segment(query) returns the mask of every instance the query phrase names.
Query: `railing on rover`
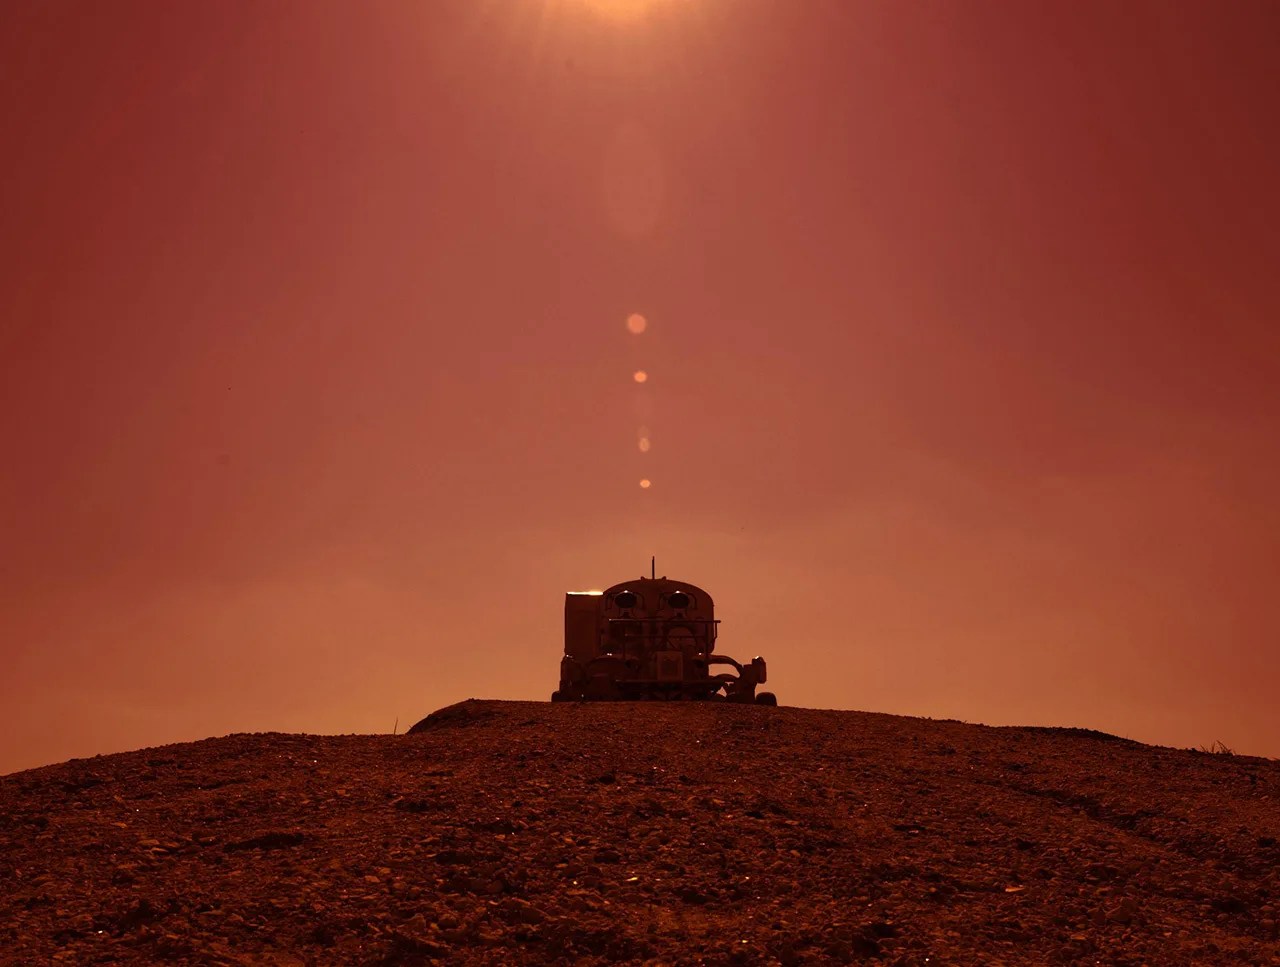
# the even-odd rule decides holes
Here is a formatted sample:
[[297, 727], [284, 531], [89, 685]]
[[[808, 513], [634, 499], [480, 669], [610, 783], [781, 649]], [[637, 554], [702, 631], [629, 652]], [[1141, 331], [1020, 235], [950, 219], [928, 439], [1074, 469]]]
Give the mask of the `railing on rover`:
[[[607, 618], [609, 629], [602, 637], [600, 650], [602, 654], [609, 654], [624, 658], [628, 657], [632, 651], [628, 646], [634, 644], [636, 653], [658, 650], [675, 649], [691, 641], [710, 653], [718, 636], [719, 619], [689, 618]], [[678, 629], [683, 629], [690, 634], [679, 633]], [[622, 647], [621, 653], [616, 650], [620, 643]], [[615, 633], [614, 628], [619, 628], [622, 633]]]

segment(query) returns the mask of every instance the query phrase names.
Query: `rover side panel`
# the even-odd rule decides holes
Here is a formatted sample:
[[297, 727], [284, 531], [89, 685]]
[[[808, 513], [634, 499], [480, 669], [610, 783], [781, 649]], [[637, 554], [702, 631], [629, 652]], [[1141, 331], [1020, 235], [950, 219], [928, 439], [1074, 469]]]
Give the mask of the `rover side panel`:
[[602, 595], [570, 592], [566, 594], [565, 611], [565, 654], [584, 664], [599, 655], [599, 647]]

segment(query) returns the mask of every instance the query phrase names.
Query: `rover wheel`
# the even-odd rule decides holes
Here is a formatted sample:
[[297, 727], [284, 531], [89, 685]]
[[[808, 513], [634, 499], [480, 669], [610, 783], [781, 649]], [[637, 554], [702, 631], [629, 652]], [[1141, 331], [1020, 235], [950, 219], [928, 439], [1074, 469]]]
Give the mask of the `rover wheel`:
[[758, 693], [755, 698], [755, 703], [759, 705], [774, 707], [778, 705], [775, 693], [765, 691]]
[[551, 694], [551, 702], [555, 703], [567, 701], [570, 699], [563, 691], [557, 690]]

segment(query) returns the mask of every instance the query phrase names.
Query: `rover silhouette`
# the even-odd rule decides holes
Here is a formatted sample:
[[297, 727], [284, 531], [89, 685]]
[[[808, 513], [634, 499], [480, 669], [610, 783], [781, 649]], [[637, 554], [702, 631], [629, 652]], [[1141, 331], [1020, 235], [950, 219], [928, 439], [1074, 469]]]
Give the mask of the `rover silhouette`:
[[719, 622], [715, 617], [712, 595], [691, 583], [651, 576], [617, 584], [601, 592], [568, 592], [565, 603], [565, 646], [560, 668], [560, 685], [551, 698], [552, 702], [577, 701], [676, 700], [725, 701], [776, 706], [776, 697], [769, 691], [757, 692], [757, 687], [766, 682], [766, 662], [760, 656], [745, 664], [714, 652]]

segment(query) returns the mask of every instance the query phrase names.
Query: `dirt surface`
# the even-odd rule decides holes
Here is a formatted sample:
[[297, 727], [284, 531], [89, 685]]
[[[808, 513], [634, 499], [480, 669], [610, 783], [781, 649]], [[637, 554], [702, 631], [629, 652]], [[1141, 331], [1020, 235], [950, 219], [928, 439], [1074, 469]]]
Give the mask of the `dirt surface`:
[[407, 736], [240, 735], [72, 762], [0, 777], [0, 963], [378, 964], [659, 963], [683, 964], [1280, 964], [1277, 924], [1280, 878], [1280, 762], [1152, 747], [1081, 730], [999, 728], [865, 713], [684, 703], [598, 705], [468, 702], [436, 712]]

